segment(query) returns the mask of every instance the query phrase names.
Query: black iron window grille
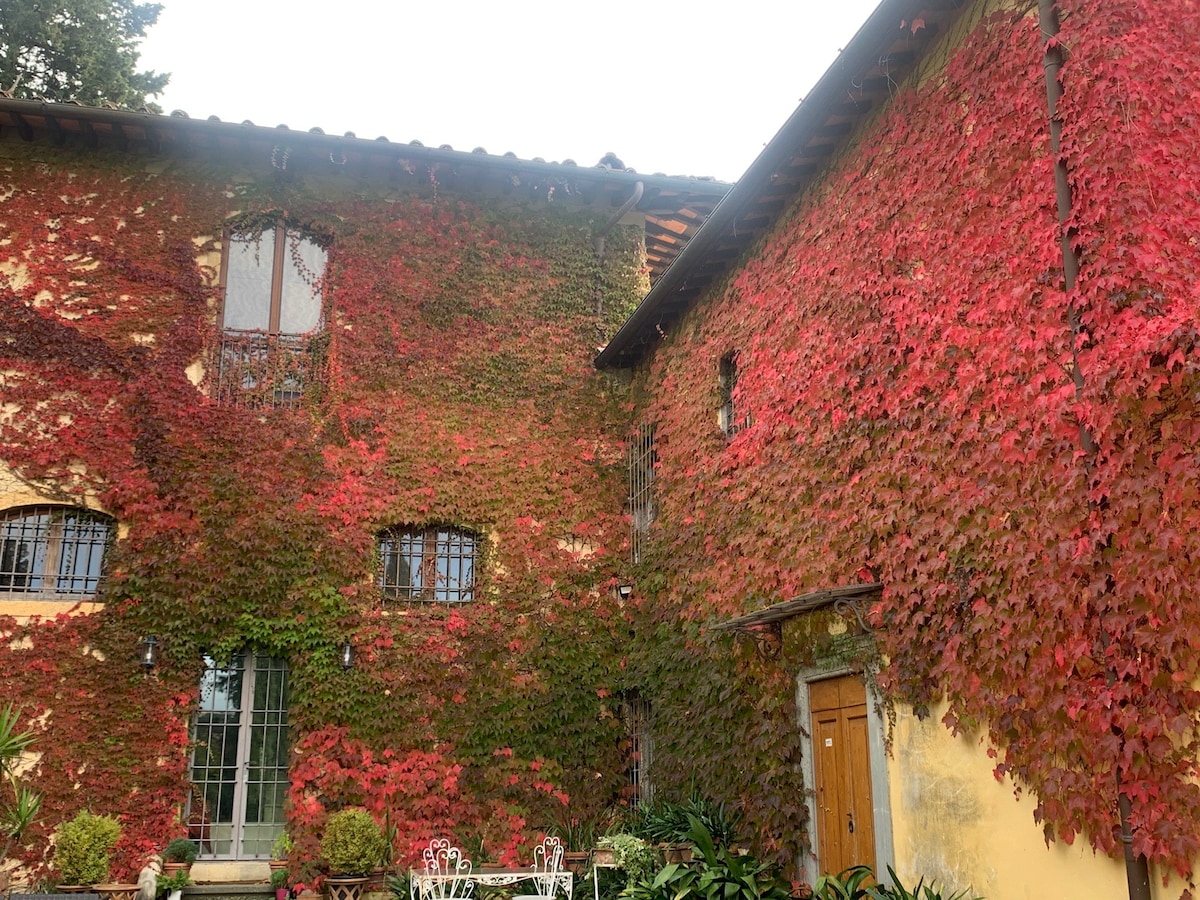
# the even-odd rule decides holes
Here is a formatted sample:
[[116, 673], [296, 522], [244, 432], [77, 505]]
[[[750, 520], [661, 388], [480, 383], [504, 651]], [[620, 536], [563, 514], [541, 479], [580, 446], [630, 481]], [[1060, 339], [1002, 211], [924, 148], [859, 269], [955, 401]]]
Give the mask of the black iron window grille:
[[629, 793], [629, 805], [633, 809], [653, 801], [653, 790], [650, 774], [652, 751], [652, 740], [650, 730], [650, 703], [636, 691], [628, 691], [621, 702], [621, 718], [625, 729], [627, 746], [627, 786]]
[[471, 532], [447, 526], [435, 526], [421, 529], [399, 527], [387, 528], [379, 534], [380, 569], [377, 583], [386, 598], [453, 603], [472, 600], [475, 583], [475, 568], [480, 546], [479, 538]]
[[652, 423], [638, 426], [629, 450], [628, 512], [631, 518], [631, 544], [632, 560], [636, 565], [641, 559], [646, 535], [656, 515], [654, 492], [655, 467], [657, 460], [655, 446], [655, 427]]
[[216, 397], [224, 405], [254, 408], [263, 407], [288, 408], [297, 406], [306, 395], [312, 396], [312, 385], [324, 386], [327, 358], [325, 335], [311, 337], [226, 331], [222, 337], [216, 383]]
[[99, 589], [103, 573], [104, 557], [113, 537], [113, 524], [109, 517], [86, 510], [67, 507], [35, 506], [9, 510], [0, 515], [0, 593], [33, 593], [75, 597], [95, 595]]
[[324, 384], [326, 369], [322, 290], [327, 256], [325, 248], [316, 241], [279, 223], [256, 234], [227, 233], [221, 276], [223, 292], [222, 326], [223, 332], [216, 367], [215, 397], [224, 405], [255, 407], [293, 407], [316, 385]]

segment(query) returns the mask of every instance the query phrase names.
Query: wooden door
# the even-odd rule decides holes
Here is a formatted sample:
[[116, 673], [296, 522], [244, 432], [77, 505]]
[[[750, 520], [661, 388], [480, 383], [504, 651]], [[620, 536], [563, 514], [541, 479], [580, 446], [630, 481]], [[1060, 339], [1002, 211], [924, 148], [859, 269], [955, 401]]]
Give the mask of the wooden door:
[[809, 684], [816, 805], [815, 813], [818, 836], [818, 862], [822, 872], [838, 873], [853, 865], [864, 864], [875, 868], [875, 841], [867, 721], [867, 698], [863, 682], [855, 676], [847, 676]]

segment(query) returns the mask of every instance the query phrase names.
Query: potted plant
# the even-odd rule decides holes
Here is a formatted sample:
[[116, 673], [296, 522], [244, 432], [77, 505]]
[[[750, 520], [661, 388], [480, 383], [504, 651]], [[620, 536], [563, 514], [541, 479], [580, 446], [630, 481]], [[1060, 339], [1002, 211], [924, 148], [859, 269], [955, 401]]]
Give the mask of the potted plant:
[[386, 839], [379, 826], [367, 811], [358, 807], [339, 811], [330, 816], [321, 840], [321, 853], [329, 874], [326, 879], [330, 900], [358, 900], [367, 877], [386, 851]]
[[288, 900], [289, 893], [289, 889], [288, 885], [289, 875], [286, 867], [272, 869], [270, 873], [270, 883], [275, 892], [275, 896], [276, 900]]
[[294, 847], [294, 842], [288, 832], [284, 831], [278, 834], [274, 840], [269, 867], [272, 873], [286, 869], [290, 855]]
[[643, 839], [629, 833], [620, 833], [601, 837], [598, 843], [596, 854], [597, 860], [604, 851], [611, 851], [611, 864], [620, 869], [626, 874], [627, 886], [631, 887], [637, 882], [650, 879], [658, 868], [659, 864], [657, 852], [653, 846]]
[[195, 843], [184, 837], [176, 837], [169, 842], [164, 849], [162, 856], [164, 878], [169, 878], [181, 871], [189, 873], [191, 866], [197, 858], [199, 849]]
[[108, 882], [111, 858], [111, 854], [120, 836], [121, 828], [117, 820], [110, 816], [96, 816], [84, 809], [68, 822], [60, 826], [56, 834], [54, 849], [54, 865], [61, 881], [60, 890], [86, 890], [89, 886]]
[[189, 869], [179, 869], [168, 875], [164, 871], [164, 876], [157, 881], [157, 897], [164, 898], [168, 900], [181, 900], [183, 888], [191, 883]]

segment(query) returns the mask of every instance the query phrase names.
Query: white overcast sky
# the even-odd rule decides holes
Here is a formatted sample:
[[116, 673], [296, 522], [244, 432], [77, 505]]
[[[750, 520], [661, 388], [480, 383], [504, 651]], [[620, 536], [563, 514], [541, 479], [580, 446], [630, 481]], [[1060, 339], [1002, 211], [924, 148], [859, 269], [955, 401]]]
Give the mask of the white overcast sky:
[[171, 72], [171, 82], [158, 100], [166, 113], [180, 108], [190, 115], [305, 130], [315, 126], [332, 135], [352, 131], [358, 136], [471, 150], [593, 165], [609, 150], [641, 174], [706, 175], [733, 182], [745, 170], [876, 6], [879, 0], [739, 0], [732, 2], [615, 2], [567, 0], [290, 0], [162, 0], [164, 9], [142, 45], [140, 68]]

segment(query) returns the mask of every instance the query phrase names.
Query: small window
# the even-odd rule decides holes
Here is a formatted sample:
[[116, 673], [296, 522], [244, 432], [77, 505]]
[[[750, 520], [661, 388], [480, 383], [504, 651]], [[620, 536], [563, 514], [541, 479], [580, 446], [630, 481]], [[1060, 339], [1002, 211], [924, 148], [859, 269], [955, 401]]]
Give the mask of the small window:
[[654, 488], [655, 468], [657, 460], [655, 444], [655, 424], [644, 424], [639, 426], [629, 448], [628, 512], [631, 518], [631, 541], [632, 561], [636, 564], [641, 561], [644, 539], [656, 515]]
[[86, 510], [67, 507], [36, 506], [9, 510], [0, 515], [0, 594], [29, 594], [74, 599], [96, 595], [102, 578], [104, 557], [112, 537], [112, 519]]
[[228, 232], [222, 268], [223, 305], [222, 316], [223, 330], [216, 389], [219, 401], [228, 405], [286, 407], [296, 405], [312, 382], [323, 380], [324, 362], [322, 291], [327, 254], [324, 245], [281, 223], [256, 234]]
[[389, 598], [453, 603], [469, 601], [473, 598], [475, 566], [480, 541], [474, 534], [454, 527], [435, 526], [421, 529], [398, 527], [386, 529], [379, 534], [380, 568], [378, 582], [383, 594]]
[[742, 412], [741, 416], [735, 406], [735, 393], [738, 377], [737, 352], [732, 352], [725, 355], [720, 361], [719, 374], [719, 388], [721, 404], [718, 413], [718, 422], [722, 432], [728, 436], [732, 436], [750, 425], [749, 415]]
[[650, 703], [634, 689], [626, 693], [621, 703], [620, 712], [626, 735], [627, 759], [626, 773], [629, 804], [631, 808], [647, 807], [653, 802], [653, 787], [650, 776], [653, 744], [650, 729]]

